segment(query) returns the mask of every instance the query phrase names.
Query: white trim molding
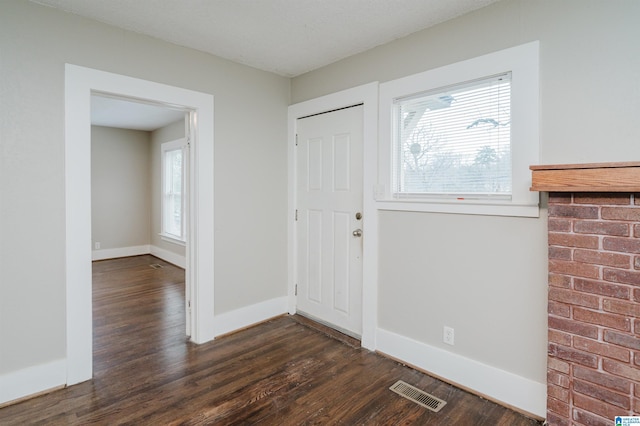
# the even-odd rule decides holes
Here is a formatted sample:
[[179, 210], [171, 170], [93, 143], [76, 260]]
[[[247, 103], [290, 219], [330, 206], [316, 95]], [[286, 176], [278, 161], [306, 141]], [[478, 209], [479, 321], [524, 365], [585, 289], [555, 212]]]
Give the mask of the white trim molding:
[[65, 63], [65, 152], [66, 284], [67, 386], [91, 379], [92, 373], [91, 222], [90, 150], [91, 108], [90, 100], [92, 93], [99, 93], [177, 107], [189, 112], [190, 123], [198, 123], [192, 129], [189, 176], [190, 192], [189, 227], [187, 231], [187, 285], [192, 289], [191, 340], [198, 344], [214, 339], [214, 195], [213, 127], [214, 99], [212, 95], [149, 81]]
[[64, 386], [66, 379], [66, 361], [62, 359], [43, 364], [34, 366], [13, 372], [8, 373], [0, 376], [0, 405], [5, 403], [14, 401], [29, 396]]
[[133, 246], [116, 248], [106, 249], [92, 250], [92, 261], [111, 259], [148, 254], [150, 253], [150, 245], [141, 245], [139, 246]]
[[349, 89], [292, 105], [288, 108], [288, 280], [288, 308], [290, 314], [294, 314], [296, 310], [295, 281], [297, 276], [296, 261], [295, 210], [296, 206], [295, 189], [295, 154], [296, 124], [298, 118], [363, 103], [363, 219], [362, 228], [364, 236], [363, 241], [362, 338], [361, 343], [362, 347], [372, 350], [376, 347], [375, 339], [377, 323], [377, 269], [378, 221], [374, 195], [374, 189], [377, 178], [378, 109], [378, 82], [373, 82]]
[[95, 261], [141, 255], [150, 254], [158, 258], [184, 269], [186, 269], [186, 257], [154, 245], [143, 245], [139, 246], [133, 246], [108, 249], [92, 250], [92, 260]]
[[288, 301], [288, 297], [279, 297], [224, 313], [216, 316], [216, 337], [222, 335], [232, 332], [237, 331], [250, 326], [287, 313]]
[[378, 351], [382, 353], [402, 361], [453, 384], [458, 385], [500, 403], [541, 418], [546, 418], [546, 383], [540, 383], [450, 352], [383, 329], [378, 329], [377, 337]]
[[[380, 109], [379, 183], [376, 193], [378, 210], [386, 210], [530, 217], [539, 217], [539, 194], [529, 190], [531, 183], [529, 165], [539, 163], [539, 41], [528, 43], [447, 65], [380, 84]], [[393, 104], [396, 99], [445, 88], [502, 74], [512, 72], [511, 89], [511, 127], [512, 191], [510, 200], [471, 199], [451, 197], [439, 199], [429, 197], [397, 198], [392, 188], [393, 174], [393, 129], [392, 118]]]

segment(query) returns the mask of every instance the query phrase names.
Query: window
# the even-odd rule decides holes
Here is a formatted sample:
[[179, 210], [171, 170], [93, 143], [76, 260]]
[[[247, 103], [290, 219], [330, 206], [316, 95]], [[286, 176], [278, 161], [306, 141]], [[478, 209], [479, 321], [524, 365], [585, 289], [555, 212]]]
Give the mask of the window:
[[185, 243], [185, 222], [184, 218], [185, 204], [185, 143], [183, 139], [165, 143], [161, 145], [162, 181], [161, 236], [170, 241]]
[[510, 73], [496, 77], [406, 98], [397, 99], [394, 108], [394, 186], [394, 195], [456, 197], [499, 197], [505, 199], [511, 199], [510, 116]]
[[380, 181], [376, 192], [379, 209], [499, 215], [538, 216], [538, 194], [530, 191], [530, 165], [538, 163], [538, 43], [534, 42], [386, 83], [380, 84]]

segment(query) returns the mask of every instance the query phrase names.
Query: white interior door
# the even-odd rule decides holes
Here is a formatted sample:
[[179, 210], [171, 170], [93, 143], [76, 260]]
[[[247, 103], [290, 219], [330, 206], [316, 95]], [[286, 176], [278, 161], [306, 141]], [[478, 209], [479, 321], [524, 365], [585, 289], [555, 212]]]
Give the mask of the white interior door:
[[297, 233], [297, 310], [352, 335], [362, 336], [362, 245], [363, 167], [362, 163], [363, 131], [362, 105], [299, 119], [297, 123]]

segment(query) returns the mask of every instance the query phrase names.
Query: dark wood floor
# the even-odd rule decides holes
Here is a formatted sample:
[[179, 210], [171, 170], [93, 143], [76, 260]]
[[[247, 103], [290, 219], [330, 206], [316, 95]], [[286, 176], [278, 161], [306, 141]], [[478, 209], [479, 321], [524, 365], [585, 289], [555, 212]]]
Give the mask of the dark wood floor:
[[[273, 425], [330, 424], [353, 425], [533, 425], [539, 423], [491, 402], [479, 398], [384, 357], [352, 345], [349, 339], [338, 340], [323, 332], [323, 327], [294, 316], [284, 316], [203, 345], [189, 344], [184, 334], [184, 272], [150, 255], [94, 263], [94, 380], [0, 409], [0, 425], [45, 424], [50, 425], [103, 424], [159, 425], [252, 424]], [[387, 388], [400, 379], [448, 402], [440, 412], [434, 413], [391, 392]], [[164, 265], [161, 269], [150, 268], [153, 263]]]

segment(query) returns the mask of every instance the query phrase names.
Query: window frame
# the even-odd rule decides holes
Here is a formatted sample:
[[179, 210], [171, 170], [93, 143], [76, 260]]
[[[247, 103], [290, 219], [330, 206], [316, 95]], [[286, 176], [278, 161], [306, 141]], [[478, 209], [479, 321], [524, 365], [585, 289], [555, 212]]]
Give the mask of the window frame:
[[[508, 216], [539, 217], [539, 194], [529, 190], [531, 183], [530, 165], [539, 163], [539, 42], [535, 41], [514, 47], [380, 84], [379, 119], [380, 132], [379, 149], [380, 154], [378, 184], [375, 190], [378, 210], [389, 210]], [[411, 198], [404, 194], [397, 198], [393, 192], [394, 130], [394, 100], [453, 86], [511, 72], [511, 123], [512, 191], [511, 200], [483, 198], [464, 199], [416, 196]]]
[[[161, 201], [160, 212], [160, 235], [163, 240], [180, 245], [186, 245], [186, 210], [186, 169], [187, 165], [186, 156], [186, 140], [183, 138], [163, 143], [162, 142], [160, 151], [161, 157], [161, 183], [160, 188], [161, 192], [160, 197]], [[167, 232], [165, 228], [165, 220], [167, 205], [166, 171], [167, 165], [166, 157], [169, 152], [177, 151], [182, 149], [181, 197], [181, 235], [177, 235]]]

